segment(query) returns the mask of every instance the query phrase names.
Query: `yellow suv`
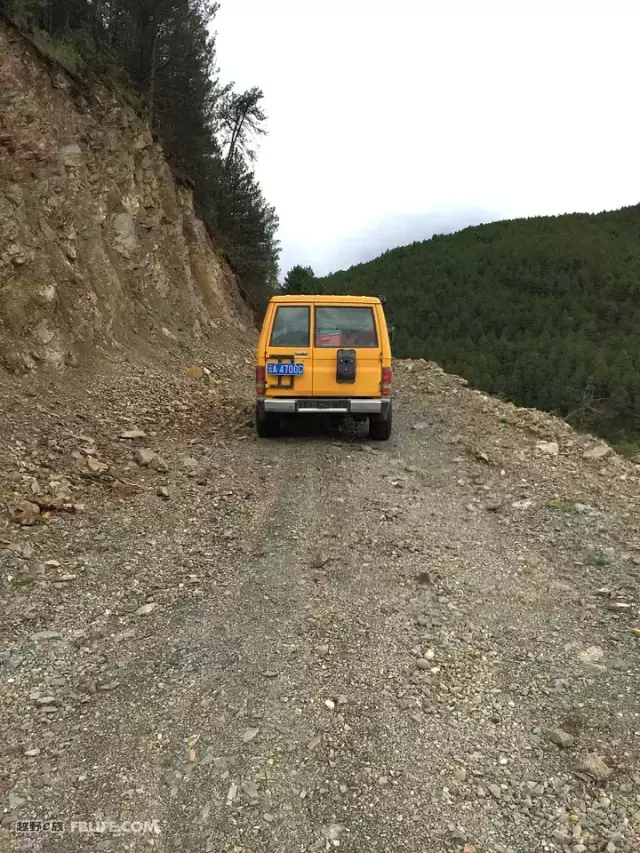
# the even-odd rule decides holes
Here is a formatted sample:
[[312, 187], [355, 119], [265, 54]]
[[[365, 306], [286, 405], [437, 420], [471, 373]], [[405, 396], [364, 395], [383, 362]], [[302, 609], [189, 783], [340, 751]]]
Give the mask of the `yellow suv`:
[[381, 299], [372, 297], [305, 295], [301, 296], [278, 296], [271, 299], [266, 312], [257, 349], [256, 382], [256, 426], [259, 437], [272, 437], [279, 433], [281, 415], [325, 414], [337, 417], [349, 415], [359, 420], [369, 418], [369, 438], [383, 440], [390, 438], [392, 423], [391, 381], [392, 377], [390, 339]]

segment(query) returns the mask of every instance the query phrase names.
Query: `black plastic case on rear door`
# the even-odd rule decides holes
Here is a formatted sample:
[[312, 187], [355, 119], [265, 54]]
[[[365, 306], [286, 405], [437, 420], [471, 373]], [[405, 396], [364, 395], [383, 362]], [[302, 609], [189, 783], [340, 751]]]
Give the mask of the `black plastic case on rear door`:
[[336, 381], [339, 383], [354, 383], [356, 378], [356, 351], [352, 349], [337, 349]]

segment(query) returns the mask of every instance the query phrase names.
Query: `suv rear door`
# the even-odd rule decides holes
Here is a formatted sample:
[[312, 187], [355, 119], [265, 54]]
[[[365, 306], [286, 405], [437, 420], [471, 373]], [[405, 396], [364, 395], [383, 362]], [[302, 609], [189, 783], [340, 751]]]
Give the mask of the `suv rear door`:
[[265, 371], [266, 395], [272, 397], [293, 396], [297, 397], [312, 396], [313, 360], [311, 341], [311, 306], [307, 303], [294, 303], [288, 302], [284, 304], [272, 303], [273, 316], [270, 322], [270, 334], [266, 344], [266, 367]]
[[[331, 304], [322, 303], [314, 305], [313, 392], [313, 397], [379, 397], [382, 365], [380, 334], [377, 324], [377, 317], [374, 304], [353, 304], [343, 303]], [[339, 349], [355, 350], [355, 378], [353, 382], [337, 381], [337, 358]]]

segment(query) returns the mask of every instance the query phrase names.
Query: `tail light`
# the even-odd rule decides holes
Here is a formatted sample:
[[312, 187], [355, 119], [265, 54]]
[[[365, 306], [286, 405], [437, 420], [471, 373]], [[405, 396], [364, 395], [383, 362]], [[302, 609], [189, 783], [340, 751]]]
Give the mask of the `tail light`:
[[389, 367], [383, 367], [382, 371], [381, 392], [382, 396], [390, 396], [391, 392], [392, 374], [392, 369]]
[[256, 366], [256, 394], [259, 396], [263, 396], [265, 393], [266, 382], [265, 381], [265, 366]]

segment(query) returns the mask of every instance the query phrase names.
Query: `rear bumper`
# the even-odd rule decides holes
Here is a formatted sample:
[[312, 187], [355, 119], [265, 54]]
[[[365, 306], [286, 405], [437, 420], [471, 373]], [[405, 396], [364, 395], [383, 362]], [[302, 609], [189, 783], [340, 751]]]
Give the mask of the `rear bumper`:
[[272, 398], [258, 397], [258, 410], [269, 413], [288, 414], [386, 414], [390, 404], [391, 398]]

